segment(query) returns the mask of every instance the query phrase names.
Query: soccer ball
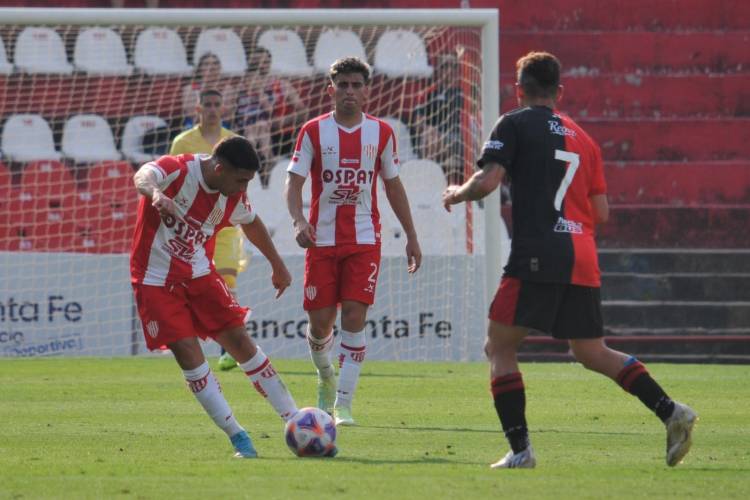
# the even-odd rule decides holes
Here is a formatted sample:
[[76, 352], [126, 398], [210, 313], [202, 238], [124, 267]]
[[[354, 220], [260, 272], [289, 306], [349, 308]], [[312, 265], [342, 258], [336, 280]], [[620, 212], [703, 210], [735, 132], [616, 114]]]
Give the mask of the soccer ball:
[[335, 444], [336, 430], [334, 422], [331, 416], [323, 410], [311, 407], [300, 409], [285, 425], [285, 437], [287, 445], [294, 454], [300, 457], [332, 457], [338, 452]]

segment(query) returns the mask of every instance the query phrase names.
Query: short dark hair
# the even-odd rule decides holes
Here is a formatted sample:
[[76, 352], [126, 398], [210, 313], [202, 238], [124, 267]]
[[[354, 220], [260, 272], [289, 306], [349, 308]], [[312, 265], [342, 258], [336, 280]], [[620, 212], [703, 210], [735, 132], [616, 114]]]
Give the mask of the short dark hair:
[[552, 98], [556, 97], [560, 81], [561, 65], [559, 60], [553, 55], [547, 52], [536, 52], [532, 51], [519, 59], [516, 64], [517, 72], [517, 82], [527, 96], [534, 98]]
[[328, 76], [331, 82], [335, 82], [336, 76], [343, 74], [353, 74], [358, 73], [362, 75], [366, 84], [369, 83], [371, 71], [370, 67], [368, 64], [357, 57], [352, 57], [339, 58], [331, 65], [328, 74]]
[[223, 98], [221, 92], [215, 89], [204, 89], [206, 90], [202, 90], [199, 94], [199, 103], [203, 103], [205, 98], [211, 96], [218, 96], [219, 98]]
[[256, 172], [260, 169], [260, 162], [258, 154], [252, 144], [245, 138], [241, 136], [231, 136], [222, 140], [214, 147], [212, 155], [219, 160], [219, 162], [225, 165], [227, 164], [233, 168], [248, 170]]

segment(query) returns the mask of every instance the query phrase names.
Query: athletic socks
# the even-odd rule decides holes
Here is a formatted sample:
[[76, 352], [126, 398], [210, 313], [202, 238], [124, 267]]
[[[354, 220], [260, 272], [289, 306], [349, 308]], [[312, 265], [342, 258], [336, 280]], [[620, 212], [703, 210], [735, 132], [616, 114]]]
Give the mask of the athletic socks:
[[631, 356], [626, 362], [624, 366], [617, 376], [616, 381], [623, 389], [639, 398], [644, 405], [650, 409], [664, 422], [671, 416], [674, 409], [674, 403], [656, 381], [652, 378], [644, 365], [634, 357]]
[[501, 422], [503, 430], [514, 454], [520, 453], [529, 446], [528, 430], [525, 415], [525, 390], [521, 372], [513, 373], [493, 378], [491, 382], [491, 387], [496, 411]]
[[334, 376], [334, 370], [331, 362], [330, 355], [333, 345], [334, 337], [332, 331], [326, 339], [319, 339], [312, 336], [308, 328], [307, 339], [311, 357], [314, 365], [317, 369], [320, 377], [326, 379]]
[[209, 367], [208, 363], [204, 361], [200, 366], [192, 370], [183, 370], [184, 375], [188, 386], [207, 413], [217, 425], [220, 428], [230, 437], [244, 430], [237, 422], [222, 392], [219, 384]]
[[288, 421], [297, 411], [297, 407], [291, 395], [272, 365], [268, 357], [257, 346], [257, 352], [251, 359], [244, 363], [240, 364], [241, 369], [245, 372], [255, 388], [262, 396], [268, 400], [274, 409], [284, 421]]
[[360, 373], [362, 364], [365, 358], [366, 350], [364, 329], [358, 332], [351, 332], [341, 329], [341, 341], [337, 349], [336, 356], [339, 367], [339, 375], [336, 400], [334, 406], [338, 407], [342, 406], [350, 408]]

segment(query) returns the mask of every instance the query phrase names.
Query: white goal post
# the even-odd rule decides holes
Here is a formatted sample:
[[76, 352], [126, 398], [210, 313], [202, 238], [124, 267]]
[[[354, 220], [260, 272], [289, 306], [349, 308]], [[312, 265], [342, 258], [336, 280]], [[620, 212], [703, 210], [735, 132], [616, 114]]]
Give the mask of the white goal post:
[[[434, 121], [437, 130], [453, 120], [462, 161], [459, 176], [466, 178], [499, 113], [499, 29], [497, 9], [293, 9], [134, 9], [0, 8], [0, 87], [7, 99], [0, 107], [0, 275], [0, 358], [51, 355], [143, 355], [144, 347], [130, 292], [127, 249], [106, 244], [115, 231], [130, 221], [132, 205], [108, 203], [106, 219], [91, 229], [57, 229], [55, 244], [47, 233], [37, 238], [37, 228], [87, 216], [79, 205], [87, 203], [94, 185], [113, 190], [106, 179], [120, 162], [135, 167], [149, 157], [140, 135], [135, 143], [128, 127], [141, 123], [130, 118], [144, 118], [155, 131], [164, 125], [172, 138], [183, 124], [179, 100], [194, 82], [200, 34], [215, 27], [237, 34], [242, 57], [262, 46], [272, 55], [271, 71], [285, 76], [297, 86], [309, 111], [331, 107], [327, 100], [314, 101], [323, 81], [317, 54], [323, 33], [331, 29], [362, 42], [364, 56], [374, 69], [375, 116], [393, 116], [399, 144], [412, 151], [400, 150], [404, 170], [441, 166], [450, 180], [450, 175], [439, 151], [434, 158], [421, 124]], [[498, 191], [445, 220], [434, 189], [427, 207], [410, 197], [413, 209], [426, 213], [418, 230], [425, 251], [424, 268], [413, 278], [406, 277], [402, 238], [383, 195], [380, 202], [384, 243], [376, 304], [368, 316], [374, 359], [457, 360], [480, 359], [488, 305], [498, 285], [506, 242], [501, 240], [500, 196]], [[306, 346], [298, 337], [303, 328], [301, 303], [302, 251], [283, 251], [297, 286], [278, 302], [262, 297], [268, 287], [268, 269], [262, 258], [253, 254], [248, 271], [239, 276], [239, 296], [255, 310], [248, 329], [271, 355], [285, 357], [306, 356]], [[138, 36], [148, 28], [176, 33], [186, 61], [167, 77], [155, 73], [136, 58]], [[462, 101], [460, 113], [435, 119], [437, 111], [415, 110], [435, 84], [437, 67], [448, 56], [457, 57]], [[59, 163], [76, 187], [77, 205], [54, 201], [41, 208], [30, 171], [56, 169]], [[258, 212], [278, 239], [288, 241], [289, 233], [276, 190], [281, 168], [270, 168], [269, 186], [257, 187]], [[101, 42], [116, 32], [112, 47], [124, 46], [122, 53], [87, 54], [77, 43], [87, 28], [103, 28], [96, 35]], [[269, 158], [282, 166], [299, 126], [295, 123], [293, 133], [269, 132]], [[219, 58], [228, 81], [240, 89], [248, 66], [242, 59], [235, 70], [221, 52]], [[402, 47], [409, 63], [391, 70], [377, 51], [388, 50], [395, 57]], [[30, 40], [43, 41], [44, 55], [25, 48], [24, 28], [50, 28], [31, 32]], [[63, 177], [43, 176], [38, 187], [54, 191]], [[291, 52], [287, 32], [303, 41], [300, 59]], [[205, 52], [232, 50], [231, 40], [221, 39], [218, 48], [209, 41]], [[378, 47], [388, 32], [398, 33], [396, 45]], [[50, 62], [58, 36], [63, 45], [59, 62]], [[94, 164], [105, 164], [103, 179], [94, 178]], [[276, 41], [262, 41], [262, 34], [279, 29]], [[164, 106], [172, 106], [173, 115], [159, 116]], [[178, 87], [158, 87], [165, 81], [178, 83]], [[418, 46], [406, 45], [415, 32]], [[385, 244], [386, 224], [393, 242]], [[424, 189], [433, 184], [411, 180]], [[233, 93], [232, 102], [237, 106], [241, 99]], [[205, 344], [208, 352], [215, 352], [214, 344]]]

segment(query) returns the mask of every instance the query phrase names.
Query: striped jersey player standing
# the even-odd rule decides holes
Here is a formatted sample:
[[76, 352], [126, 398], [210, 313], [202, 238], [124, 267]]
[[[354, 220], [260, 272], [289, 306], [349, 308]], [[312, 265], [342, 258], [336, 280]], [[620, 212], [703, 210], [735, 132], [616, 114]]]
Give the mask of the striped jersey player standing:
[[594, 236], [595, 224], [606, 222], [609, 212], [600, 149], [586, 132], [571, 119], [554, 109], [562, 94], [559, 60], [548, 52], [531, 52], [517, 61], [516, 94], [520, 107], [500, 117], [483, 149], [478, 165], [481, 170], [461, 186], [449, 186], [442, 195], [446, 209], [460, 202], [480, 199], [496, 189], [506, 174], [511, 182], [513, 233], [510, 256], [496, 295], [490, 307], [486, 352], [491, 364], [491, 386], [495, 407], [511, 449], [493, 468], [532, 468], [537, 463], [529, 439], [525, 413], [525, 390], [516, 355], [517, 348], [531, 329], [548, 333], [559, 339], [567, 340], [574, 356], [584, 367], [610, 377], [625, 390], [639, 398], [665, 425], [667, 430], [666, 462], [670, 467], [678, 464], [690, 448], [692, 428], [697, 416], [689, 407], [671, 399], [636, 358], [608, 347], [604, 342], [600, 294], [600, 273]]
[[214, 238], [222, 228], [239, 225], [246, 236], [268, 260], [272, 269], [271, 281], [279, 297], [291, 282], [291, 277], [260, 218], [249, 204], [246, 194], [247, 186], [260, 167], [257, 153], [245, 138], [235, 136], [224, 139], [213, 148], [212, 154], [165, 156], [142, 166], [134, 176], [135, 186], [141, 195], [131, 255], [131, 280], [147, 347], [153, 350], [165, 345], [171, 350], [183, 372], [188, 386], [213, 421], [228, 435], [238, 457], [252, 458], [257, 455], [248, 434], [236, 420], [203, 354], [198, 338], [213, 338], [234, 357], [257, 391], [267, 399], [282, 419], [287, 420], [298, 410], [294, 401], [267, 357], [246, 332], [244, 322], [249, 310], [238, 304], [212, 263]]
[[[377, 177], [383, 180], [387, 198], [406, 234], [407, 271], [414, 274], [421, 265], [421, 253], [406, 194], [398, 175], [398, 159], [394, 133], [388, 123], [362, 112], [369, 91], [370, 67], [355, 56], [336, 60], [329, 69], [327, 92], [334, 102], [334, 110], [307, 122], [299, 133], [294, 154], [288, 169], [286, 200], [294, 225], [297, 244], [306, 249], [303, 306], [309, 317], [307, 337], [312, 359], [318, 371], [318, 406], [333, 414], [337, 425], [354, 425], [351, 406], [366, 348], [364, 329], [368, 307], [373, 304], [380, 265], [380, 226], [376, 192]], [[341, 307], [341, 334], [336, 353], [339, 375], [337, 384], [330, 356], [334, 343], [332, 331], [339, 303]], [[308, 220], [302, 213], [302, 188], [308, 176], [312, 181], [312, 202]]]

